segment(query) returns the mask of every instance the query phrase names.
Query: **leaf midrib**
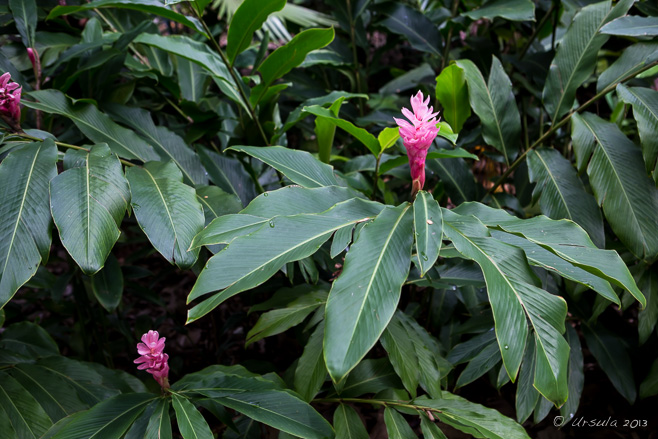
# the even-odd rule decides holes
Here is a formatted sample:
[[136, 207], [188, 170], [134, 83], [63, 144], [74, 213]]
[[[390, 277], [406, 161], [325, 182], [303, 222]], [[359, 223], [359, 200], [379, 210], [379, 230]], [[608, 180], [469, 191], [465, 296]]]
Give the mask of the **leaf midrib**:
[[144, 169], [153, 182], [163, 204], [173, 231], [174, 237], [173, 245], [172, 250], [172, 259], [173, 261], [176, 251], [176, 244], [178, 241], [177, 230], [170, 212], [169, 207], [166, 201], [158, 183], [154, 176], [146, 169]]
[[558, 194], [563, 203], [568, 215], [569, 220], [574, 220], [573, 216], [566, 201], [565, 197], [564, 197], [555, 177], [553, 173], [544, 159], [541, 155], [539, 151], [535, 151], [537, 156], [545, 168], [548, 174], [551, 181], [555, 187]]

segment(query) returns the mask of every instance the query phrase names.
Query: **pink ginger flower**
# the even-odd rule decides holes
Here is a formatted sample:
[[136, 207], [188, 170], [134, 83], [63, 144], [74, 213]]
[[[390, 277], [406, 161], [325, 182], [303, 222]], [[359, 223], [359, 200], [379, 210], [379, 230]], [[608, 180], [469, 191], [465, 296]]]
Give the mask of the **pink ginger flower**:
[[0, 78], [0, 116], [13, 130], [17, 132], [21, 130], [20, 125], [20, 121], [21, 113], [20, 104], [22, 88], [19, 84], [11, 81], [11, 76], [9, 72], [5, 72]]
[[402, 113], [411, 123], [403, 119], [394, 118], [397, 124], [400, 128], [399, 131], [408, 154], [412, 180], [412, 197], [423, 188], [425, 180], [425, 162], [428, 150], [439, 132], [436, 117], [439, 112], [433, 113], [433, 107], [427, 107], [431, 97], [424, 98], [423, 94], [419, 91], [416, 95], [411, 97], [411, 102], [413, 113], [406, 108], [402, 108]]
[[36, 69], [36, 60], [35, 53], [38, 57], [38, 54], [35, 49], [31, 48], [27, 48], [27, 53], [30, 60], [34, 68], [35, 67]]
[[150, 330], [141, 337], [142, 343], [137, 344], [137, 350], [140, 356], [133, 363], [139, 364], [138, 369], [144, 370], [153, 375], [154, 379], [160, 384], [163, 389], [169, 388], [168, 375], [169, 371], [168, 360], [169, 356], [163, 352], [165, 345], [165, 337], [160, 338], [157, 331]]

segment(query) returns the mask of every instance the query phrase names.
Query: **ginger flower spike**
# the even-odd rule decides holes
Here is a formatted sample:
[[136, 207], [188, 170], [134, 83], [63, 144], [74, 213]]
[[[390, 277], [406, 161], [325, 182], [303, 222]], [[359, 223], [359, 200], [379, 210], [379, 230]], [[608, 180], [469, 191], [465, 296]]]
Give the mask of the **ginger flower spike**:
[[0, 117], [10, 126], [13, 131], [17, 132], [21, 131], [20, 122], [21, 112], [20, 105], [22, 89], [19, 84], [11, 81], [11, 76], [9, 72], [7, 72], [0, 76]]
[[142, 343], [137, 344], [137, 350], [140, 357], [133, 361], [135, 364], [139, 364], [138, 369], [145, 370], [153, 376], [163, 389], [169, 388], [168, 375], [169, 371], [168, 360], [169, 356], [163, 352], [165, 345], [165, 337], [160, 338], [157, 331], [151, 330], [142, 336]]

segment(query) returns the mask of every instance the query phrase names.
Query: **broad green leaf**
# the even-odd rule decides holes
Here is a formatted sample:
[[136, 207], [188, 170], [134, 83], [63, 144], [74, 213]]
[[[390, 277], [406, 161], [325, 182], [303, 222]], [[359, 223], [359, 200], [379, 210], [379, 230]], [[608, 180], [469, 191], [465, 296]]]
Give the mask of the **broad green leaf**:
[[[574, 130], [581, 130], [580, 137], [594, 139], [598, 143], [588, 167], [587, 171], [594, 194], [614, 232], [627, 247], [639, 258], [651, 260], [658, 256], [658, 236], [655, 232], [658, 227], [658, 218], [655, 214], [658, 209], [658, 190], [645, 172], [640, 150], [623, 134], [615, 124], [607, 122], [590, 113], [585, 113], [581, 116], [574, 117], [582, 124], [574, 124]], [[574, 137], [574, 145], [582, 140]]]
[[601, 28], [600, 32], [604, 34], [635, 37], [653, 37], [658, 36], [658, 17], [646, 17], [629, 15], [615, 19]]
[[601, 327], [592, 328], [587, 325], [583, 325], [582, 329], [585, 340], [589, 349], [601, 368], [606, 374], [615, 388], [630, 404], [634, 403], [637, 393], [632, 370], [630, 358], [628, 354], [626, 342], [620, 336], [609, 331]]
[[235, 12], [232, 19], [228, 30], [226, 54], [231, 65], [234, 63], [236, 56], [247, 48], [251, 43], [254, 32], [260, 29], [265, 21], [271, 13], [282, 10], [286, 4], [286, 0], [245, 0], [240, 5]]
[[455, 385], [455, 388], [463, 387], [481, 377], [496, 366], [501, 360], [501, 356], [499, 348], [496, 342], [492, 340], [493, 341], [477, 353], [468, 363], [466, 367], [459, 376]]
[[638, 282], [638, 285], [647, 299], [647, 304], [645, 308], [638, 313], [638, 326], [639, 340], [640, 344], [644, 344], [653, 332], [658, 322], [658, 275], [650, 269], [643, 273]]
[[297, 364], [294, 377], [294, 387], [296, 391], [305, 401], [310, 402], [317, 394], [320, 390], [327, 376], [327, 371], [322, 353], [323, 349], [322, 342], [324, 334], [324, 321], [319, 323], [309, 338], [304, 348], [304, 350]]
[[227, 156], [218, 154], [197, 145], [197, 151], [205, 169], [208, 173], [211, 181], [227, 193], [237, 195], [240, 199], [243, 205], [247, 205], [257, 194], [251, 177], [237, 159]]
[[502, 153], [506, 163], [510, 163], [517, 155], [520, 144], [521, 122], [519, 112], [515, 101], [511, 82], [504, 70], [500, 61], [494, 55], [491, 70], [487, 84], [480, 71], [471, 60], [458, 60], [457, 65], [464, 71], [469, 93], [469, 97], [471, 106], [482, 122], [482, 134], [486, 143], [492, 146]]
[[[479, 160], [479, 159], [476, 155], [472, 154], [461, 148], [456, 148], [454, 149], [438, 149], [428, 153], [427, 160], [451, 158], [469, 158]], [[380, 175], [388, 172], [397, 167], [408, 164], [408, 155], [388, 159], [381, 164], [379, 169]]]
[[209, 83], [207, 74], [201, 66], [181, 56], [175, 56], [177, 77], [182, 99], [193, 102], [198, 104], [204, 96], [208, 88]]
[[460, 132], [464, 123], [471, 114], [471, 110], [468, 99], [468, 89], [466, 84], [465, 73], [457, 64], [451, 64], [442, 70], [440, 74], [436, 77], [436, 97], [443, 107], [442, 115], [448, 122], [455, 132]]
[[334, 382], [340, 382], [359, 362], [378, 340], [393, 315], [399, 301], [402, 285], [408, 276], [413, 238], [411, 205], [406, 203], [396, 208], [386, 207], [371, 224], [366, 225], [347, 254], [341, 275], [333, 284], [326, 307], [326, 322], [324, 344], [327, 368]]
[[317, 290], [303, 295], [286, 305], [286, 307], [273, 310], [262, 314], [254, 326], [247, 334], [246, 346], [264, 338], [281, 333], [302, 322], [314, 311], [326, 302], [327, 291]]
[[[456, 145], [458, 137], [458, 134], [454, 133], [451, 126], [447, 122], [443, 121], [439, 121], [436, 125], [439, 129], [438, 136], [446, 139], [454, 145]], [[475, 158], [472, 154], [468, 157]]]
[[17, 435], [17, 439], [38, 439], [45, 433], [52, 424], [52, 422], [42, 407], [34, 398], [22, 385], [9, 375], [4, 372], [0, 372], [0, 403]]
[[416, 439], [417, 437], [403, 416], [395, 410], [387, 406], [384, 411], [384, 418], [389, 439]]
[[261, 82], [251, 90], [250, 102], [255, 106], [262, 98], [265, 94], [267, 90], [275, 81], [283, 76], [291, 70], [301, 64], [309, 52], [326, 46], [334, 40], [334, 28], [328, 29], [308, 29], [301, 32], [294, 37], [291, 41], [272, 52], [257, 69], [261, 74]]
[[419, 265], [421, 273], [421, 277], [432, 267], [438, 258], [443, 237], [443, 221], [442, 212], [437, 201], [428, 193], [424, 191], [419, 191], [413, 205], [415, 238]]
[[648, 375], [643, 381], [640, 386], [640, 398], [644, 399], [654, 395], [658, 394], [658, 359], [652, 365]]
[[[331, 153], [335, 136], [336, 125], [331, 123], [331, 121], [321, 117], [316, 117], [314, 130], [318, 146], [318, 156], [321, 162], [329, 164], [331, 158]], [[333, 102], [329, 108], [332, 113], [337, 117], [345, 97], [340, 97], [334, 102]]]
[[334, 426], [337, 439], [369, 439], [369, 436], [365, 427], [361, 419], [356, 411], [351, 406], [341, 403], [334, 412]]
[[605, 240], [601, 212], [593, 196], [585, 191], [585, 187], [570, 162], [554, 149], [540, 148], [529, 152], [527, 161], [530, 181], [537, 184], [533, 190], [533, 198], [539, 198], [539, 203], [542, 213], [553, 219], [569, 219], [581, 225], [588, 233], [594, 243], [600, 248], [604, 248]]
[[454, 427], [471, 434], [475, 433], [476, 437], [484, 437], [494, 439], [530, 439], [523, 427], [507, 417], [502, 415], [497, 411], [469, 401], [456, 395], [444, 392], [444, 398], [431, 400], [420, 398], [415, 399], [413, 404], [441, 411], [435, 414], [440, 420]]
[[244, 209], [239, 213], [268, 218], [272, 218], [276, 216], [286, 216], [307, 213], [319, 213], [327, 210], [336, 204], [345, 201], [358, 197], [360, 194], [347, 188], [332, 186], [317, 188], [303, 188], [296, 186], [288, 186], [278, 190], [265, 192], [256, 198]]
[[57, 157], [57, 150], [52, 140], [33, 143], [14, 149], [0, 164], [0, 237], [0, 309], [10, 300], [19, 288], [35, 274], [40, 263], [47, 260], [51, 242], [51, 219], [49, 209], [49, 181], [57, 175], [56, 161]]
[[356, 126], [350, 122], [339, 118], [330, 110], [319, 105], [311, 105], [313, 106], [304, 107], [302, 111], [310, 113], [318, 117], [321, 117], [349, 133], [353, 136], [369, 149], [372, 154], [376, 156], [381, 152], [381, 147], [377, 138], [364, 129]]
[[445, 435], [436, 424], [429, 420], [429, 418], [421, 415], [421, 430], [423, 434], [424, 439], [448, 439]]
[[400, 320], [394, 317], [390, 322], [383, 333], [380, 340], [384, 348], [387, 352], [390, 361], [410, 395], [415, 398], [420, 376], [418, 358], [415, 351], [413, 343], [410, 343], [410, 335], [400, 321]]
[[399, 131], [398, 127], [394, 128], [386, 127], [380, 133], [377, 138], [379, 142], [381, 151], [384, 151], [394, 145], [400, 137]]
[[441, 58], [442, 39], [437, 27], [432, 21], [421, 12], [398, 2], [387, 7], [380, 6], [381, 12], [387, 17], [379, 24], [389, 31], [404, 36], [414, 48], [434, 55], [435, 56]]
[[214, 439], [213, 433], [204, 418], [194, 405], [190, 401], [183, 397], [173, 394], [172, 401], [176, 416], [177, 424], [184, 439]]
[[70, 15], [80, 11], [108, 8], [118, 8], [135, 10], [151, 14], [158, 15], [167, 19], [181, 24], [202, 34], [207, 36], [198, 20], [192, 17], [187, 17], [178, 13], [171, 9], [164, 6], [162, 2], [155, 0], [98, 0], [78, 5], [66, 6], [57, 6], [51, 10], [47, 18], [48, 20], [56, 18], [63, 15]]
[[262, 161], [278, 170], [295, 183], [308, 188], [320, 187], [338, 185], [333, 172], [333, 167], [321, 162], [305, 151], [294, 150], [279, 146], [261, 147], [239, 146], [234, 146], [229, 149], [243, 152]]
[[648, 64], [658, 60], [658, 42], [645, 42], [643, 43], [638, 43], [624, 49], [620, 56], [599, 76], [596, 89], [600, 92], [612, 84], [620, 82], [624, 78], [634, 75]]
[[87, 103], [72, 104], [68, 97], [56, 89], [45, 90], [33, 92], [29, 95], [39, 102], [25, 102], [26, 106], [49, 113], [62, 115], [72, 120], [84, 135], [96, 143], [107, 143], [112, 151], [121, 157], [129, 159], [137, 159], [145, 162], [149, 160], [158, 160], [158, 156], [150, 145], [137, 136], [134, 132], [122, 127], [111, 120], [108, 116], [97, 109], [93, 104]]
[[[367, 359], [360, 362], [350, 373], [347, 377], [343, 385], [339, 386], [339, 393], [341, 397], [356, 397], [368, 393], [377, 393], [384, 390], [394, 388], [402, 388], [402, 383], [387, 358], [379, 359]], [[333, 397], [333, 394], [328, 395]]]
[[180, 136], [163, 126], [156, 126], [149, 111], [140, 108], [115, 105], [107, 105], [109, 112], [113, 117], [131, 128], [146, 139], [154, 148], [163, 161], [173, 160], [183, 173], [186, 183], [194, 185], [208, 183], [208, 178], [199, 158]]
[[110, 438], [120, 438], [128, 428], [156, 396], [148, 393], [130, 393], [122, 394], [101, 402], [85, 412], [78, 414], [54, 435], [50, 439], [69, 439]]
[[551, 119], [555, 123], [572, 108], [575, 99], [576, 91], [591, 75], [596, 65], [598, 52], [609, 37], [599, 32], [605, 24], [625, 14], [632, 5], [635, 0], [621, 0], [611, 9], [611, 1], [607, 0], [586, 6], [577, 13], [563, 38], [559, 43], [555, 57], [552, 61], [543, 92], [543, 101]]
[[635, 87], [627, 87], [620, 83], [617, 87], [617, 91], [621, 100], [632, 105], [634, 118], [637, 122], [641, 143], [644, 161], [647, 172], [652, 173], [654, 180], [658, 181], [658, 91], [647, 88]]
[[36, 38], [35, 34], [37, 25], [37, 6], [35, 0], [9, 0], [8, 4], [17, 29], [26, 48], [36, 48]]
[[535, 8], [534, 3], [530, 0], [490, 0], [479, 8], [461, 14], [473, 20], [485, 18], [490, 20], [494, 18], [499, 17], [512, 21], [535, 21]]
[[[461, 158], [454, 158], [446, 159], [440, 158], [426, 161], [426, 165], [429, 170], [437, 174], [446, 187], [446, 191], [455, 204], [476, 199], [477, 197], [477, 186], [469, 165]], [[432, 152], [427, 155], [434, 154]]]
[[119, 228], [130, 202], [130, 191], [120, 162], [106, 144], [98, 144], [93, 146], [89, 152], [83, 155], [73, 150], [66, 153], [71, 157], [71, 161], [76, 160], [75, 166], [56, 176], [50, 183], [51, 207], [52, 215], [63, 245], [85, 274], [92, 275], [101, 270], [112, 248], [120, 236]]
[[564, 419], [569, 422], [577, 412], [580, 402], [584, 384], [584, 363], [581, 345], [578, 334], [572, 325], [566, 325], [566, 338], [570, 347], [570, 351], [568, 371], [568, 383], [569, 397], [567, 401], [561, 408], [560, 412]]
[[197, 199], [204, 208], [205, 225], [209, 225], [211, 222], [219, 217], [231, 214], [235, 214], [242, 209], [242, 205], [237, 195], [227, 193], [216, 186], [198, 186], [196, 190]]
[[237, 237], [251, 233], [263, 227], [268, 221], [268, 219], [244, 214], [231, 214], [219, 217], [214, 220], [198, 234], [194, 238], [190, 247], [192, 249], [203, 246], [222, 244], [228, 244]]
[[142, 168], [133, 167], [126, 170], [126, 176], [130, 185], [132, 196], [131, 204], [135, 215], [140, 226], [152, 244], [170, 263], [175, 264], [181, 268], [187, 268], [193, 265], [199, 255], [199, 249], [188, 250], [194, 236], [202, 230], [204, 223], [203, 208], [197, 200], [194, 189], [184, 184], [181, 172], [173, 162], [162, 163], [156, 162], [149, 162]]
[[273, 218], [264, 226], [252, 233], [235, 238], [228, 247], [210, 259], [201, 273], [188, 297], [188, 302], [214, 291], [223, 290], [188, 311], [188, 322], [196, 320], [230, 297], [241, 292], [259, 285], [271, 277], [285, 264], [305, 258], [316, 252], [320, 245], [328, 239], [334, 231], [348, 224], [353, 224], [366, 218], [376, 216], [383, 207], [379, 204], [357, 199], [338, 204], [323, 214], [303, 214]]
[[92, 291], [99, 302], [108, 312], [112, 312], [118, 307], [121, 302], [124, 285], [122, 272], [118, 261], [114, 255], [110, 254], [105, 263], [105, 267], [91, 277], [91, 281]]
[[521, 366], [516, 392], [515, 406], [516, 412], [516, 418], [519, 423], [525, 422], [534, 410], [541, 394], [533, 387], [535, 373], [536, 355], [535, 343], [534, 339], [528, 339], [526, 349]]
[[0, 343], [0, 348], [11, 351], [22, 356], [33, 358], [59, 355], [59, 350], [57, 345], [45, 329], [31, 322], [27, 321], [23, 321], [11, 325], [4, 329]]

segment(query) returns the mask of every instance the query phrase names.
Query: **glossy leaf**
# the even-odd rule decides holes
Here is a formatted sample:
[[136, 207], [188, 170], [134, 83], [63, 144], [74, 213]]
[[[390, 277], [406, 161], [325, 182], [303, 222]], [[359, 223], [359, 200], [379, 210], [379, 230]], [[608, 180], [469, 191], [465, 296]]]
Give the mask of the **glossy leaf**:
[[[620, 99], [633, 106], [633, 116], [637, 122], [641, 143], [643, 156], [646, 169], [649, 173], [653, 173], [654, 180], [658, 181], [658, 139], [657, 135], [658, 131], [658, 91], [646, 88], [636, 87], [627, 87], [622, 84], [618, 84], [617, 89]], [[658, 59], [658, 49], [656, 49], [657, 54]]]
[[242, 2], [235, 12], [232, 19], [228, 30], [226, 54], [231, 65], [233, 64], [237, 55], [243, 51], [250, 45], [255, 31], [259, 30], [269, 15], [274, 12], [279, 11], [285, 6], [286, 0], [247, 0]]
[[629, 15], [622, 17], [616, 19], [602, 27], [600, 32], [604, 34], [635, 37], [651, 37], [658, 36], [658, 17], [646, 17]]
[[415, 49], [432, 54], [437, 57], [442, 57], [441, 49], [442, 41], [441, 36], [435, 24], [421, 12], [403, 4], [398, 3], [382, 9], [383, 14], [387, 17], [379, 24], [390, 31], [404, 36]]
[[437, 201], [431, 195], [424, 191], [419, 191], [413, 204], [414, 224], [415, 238], [419, 264], [421, 272], [421, 277], [432, 267], [438, 258], [443, 237], [443, 221], [442, 212]]
[[481, 18], [492, 19], [498, 17], [513, 21], [535, 21], [535, 8], [534, 3], [530, 0], [490, 0], [479, 8], [462, 14], [473, 20], [483, 19]]
[[402, 415], [390, 407], [386, 407], [384, 411], [384, 418], [389, 439], [416, 439], [417, 437], [407, 422]]
[[460, 60], [456, 63], [464, 72], [468, 86], [470, 105], [481, 120], [483, 129], [482, 134], [486, 143], [494, 147], [503, 154], [506, 163], [510, 163], [517, 155], [520, 144], [521, 121], [512, 90], [512, 85], [499, 60], [494, 55], [491, 70], [487, 83], [480, 71], [471, 60]]
[[334, 412], [334, 426], [337, 439], [369, 439], [369, 436], [363, 423], [357, 412], [352, 407], [342, 403], [340, 403]]
[[590, 76], [595, 68], [598, 52], [609, 37], [599, 32], [604, 25], [625, 14], [632, 5], [635, 0], [623, 0], [619, 2], [611, 9], [611, 1], [606, 0], [586, 6], [577, 13], [566, 33], [558, 45], [556, 55], [551, 64], [543, 92], [543, 101], [551, 119], [555, 123], [572, 108], [575, 99], [576, 91]]
[[57, 175], [56, 163], [57, 157], [57, 150], [52, 140], [33, 143], [14, 149], [0, 164], [0, 247], [0, 309], [7, 303], [21, 286], [34, 276], [40, 263], [48, 258], [51, 241], [51, 221], [49, 209], [49, 197], [48, 182]]
[[261, 147], [239, 146], [234, 146], [229, 149], [243, 152], [264, 162], [278, 170], [295, 183], [310, 188], [337, 185], [337, 182], [333, 173], [333, 167], [323, 163], [313, 157], [309, 152], [294, 150], [279, 146]]
[[451, 64], [442, 70], [439, 76], [436, 77], [436, 97], [443, 107], [442, 115], [448, 122], [455, 132], [460, 132], [464, 123], [471, 114], [471, 110], [468, 99], [468, 91], [464, 70], [456, 64]]
[[76, 161], [75, 166], [56, 176], [50, 183], [50, 205], [53, 218], [58, 230], [63, 245], [85, 274], [92, 275], [101, 270], [112, 248], [120, 236], [119, 228], [130, 202], [130, 191], [120, 162], [105, 143], [93, 146], [89, 152], [82, 154], [78, 151], [72, 150], [67, 153], [72, 161]]
[[173, 393], [172, 398], [173, 406], [176, 414], [176, 418], [179, 429], [184, 439], [214, 439], [213, 433], [204, 418], [194, 405], [188, 400]]
[[334, 382], [340, 382], [358, 363], [378, 340], [393, 315], [400, 297], [402, 285], [408, 276], [412, 242], [412, 218], [411, 205], [404, 204], [395, 208], [386, 207], [373, 222], [363, 229], [347, 254], [341, 275], [333, 284], [326, 307], [326, 322], [324, 344], [327, 368]]
[[181, 182], [184, 178], [177, 166], [172, 162], [165, 163], [149, 162], [142, 168], [133, 167], [126, 170], [126, 176], [130, 185], [132, 196], [131, 204], [138, 223], [153, 245], [170, 263], [175, 264], [182, 268], [187, 268], [194, 264], [198, 256], [199, 250], [195, 249], [188, 251], [193, 238], [203, 228], [204, 222], [203, 208], [197, 200], [195, 190]]

